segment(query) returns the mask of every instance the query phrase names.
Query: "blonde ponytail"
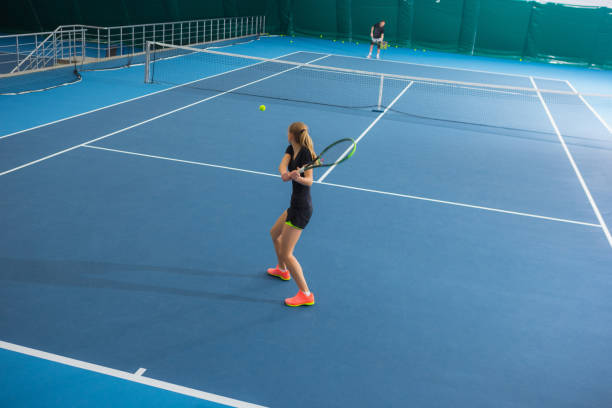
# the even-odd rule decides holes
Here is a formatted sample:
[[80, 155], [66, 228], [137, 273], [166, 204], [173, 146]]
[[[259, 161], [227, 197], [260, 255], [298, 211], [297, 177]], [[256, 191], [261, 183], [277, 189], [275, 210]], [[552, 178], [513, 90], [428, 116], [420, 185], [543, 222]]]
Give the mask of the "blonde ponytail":
[[316, 158], [316, 154], [314, 149], [314, 145], [312, 139], [309, 134], [307, 125], [302, 122], [294, 122], [289, 126], [289, 131], [294, 137], [295, 141], [303, 147], [309, 150], [312, 157], [312, 159]]

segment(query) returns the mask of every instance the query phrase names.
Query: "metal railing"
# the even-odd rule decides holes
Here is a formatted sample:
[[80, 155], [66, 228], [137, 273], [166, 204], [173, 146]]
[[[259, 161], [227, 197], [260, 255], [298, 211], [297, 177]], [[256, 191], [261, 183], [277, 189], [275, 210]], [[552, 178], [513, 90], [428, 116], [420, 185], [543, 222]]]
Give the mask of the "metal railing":
[[82, 56], [84, 52], [84, 29], [72, 27], [59, 27], [56, 31], [6, 36], [0, 36], [0, 74], [13, 73], [33, 70], [53, 66], [60, 63], [73, 62], [77, 56]]
[[259, 35], [265, 33], [265, 15], [244, 17], [220, 18], [125, 26], [103, 27], [80, 25], [61, 26], [51, 32], [0, 36], [0, 74], [22, 72], [69, 63], [89, 63], [116, 57], [121, 57], [144, 53], [147, 41], [156, 41], [176, 45], [195, 45]]
[[86, 55], [97, 59], [109, 57], [128, 55], [144, 52], [147, 41], [162, 42], [177, 45], [193, 45], [264, 34], [265, 27], [265, 16], [251, 16], [249, 17], [240, 17], [182, 21], [167, 23], [146, 24], [129, 26], [105, 27], [95, 27], [87, 26], [86, 39]]

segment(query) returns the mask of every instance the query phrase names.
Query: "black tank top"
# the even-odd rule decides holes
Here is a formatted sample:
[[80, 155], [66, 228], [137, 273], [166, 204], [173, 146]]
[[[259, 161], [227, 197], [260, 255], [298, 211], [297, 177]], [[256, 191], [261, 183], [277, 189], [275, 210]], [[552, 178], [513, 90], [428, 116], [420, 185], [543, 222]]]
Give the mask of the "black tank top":
[[[310, 192], [310, 186], [306, 186], [292, 180], [293, 189], [291, 199], [291, 207], [312, 207], [312, 204]], [[294, 150], [291, 144], [287, 148], [285, 153], [290, 155], [291, 158], [287, 170], [292, 171], [302, 167], [306, 164], [313, 160], [309, 150], [302, 146], [294, 159]]]

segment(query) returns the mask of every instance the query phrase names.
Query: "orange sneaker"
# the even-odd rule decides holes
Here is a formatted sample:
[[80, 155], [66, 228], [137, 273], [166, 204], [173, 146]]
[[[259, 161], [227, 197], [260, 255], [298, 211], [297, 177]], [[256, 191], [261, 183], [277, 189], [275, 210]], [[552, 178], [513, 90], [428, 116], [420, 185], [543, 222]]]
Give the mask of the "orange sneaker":
[[310, 293], [310, 295], [306, 295], [300, 290], [294, 297], [285, 299], [285, 303], [287, 306], [291, 306], [293, 307], [307, 305], [307, 306], [314, 305], [314, 297], [313, 293]]
[[267, 273], [272, 276], [274, 276], [286, 281], [291, 279], [290, 272], [287, 270], [283, 271], [279, 268], [278, 264], [275, 268], [268, 268]]

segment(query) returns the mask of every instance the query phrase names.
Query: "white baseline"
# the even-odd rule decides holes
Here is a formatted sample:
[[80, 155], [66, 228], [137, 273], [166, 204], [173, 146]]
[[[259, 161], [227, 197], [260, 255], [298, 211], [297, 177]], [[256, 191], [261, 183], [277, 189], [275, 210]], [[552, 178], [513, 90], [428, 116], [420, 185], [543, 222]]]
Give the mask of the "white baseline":
[[145, 385], [185, 395], [204, 400], [215, 402], [237, 408], [263, 408], [262, 406], [194, 389], [154, 379], [140, 375], [86, 362], [55, 354], [14, 344], [0, 340], [0, 348], [11, 351], [78, 368]]

